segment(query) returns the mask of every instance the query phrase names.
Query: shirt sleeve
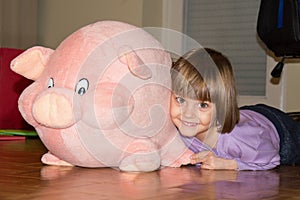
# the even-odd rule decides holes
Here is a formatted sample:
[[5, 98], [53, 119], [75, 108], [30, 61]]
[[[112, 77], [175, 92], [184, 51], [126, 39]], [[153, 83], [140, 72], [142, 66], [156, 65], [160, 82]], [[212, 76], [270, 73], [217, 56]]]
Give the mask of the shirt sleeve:
[[275, 167], [280, 164], [279, 147], [279, 137], [274, 125], [264, 119], [262, 120], [257, 119], [257, 121], [253, 120], [247, 120], [243, 119], [234, 129], [231, 133], [226, 134], [222, 134], [219, 136], [217, 148], [218, 156], [228, 159], [232, 159], [236, 161], [238, 165], [238, 170], [264, 170], [271, 169]]

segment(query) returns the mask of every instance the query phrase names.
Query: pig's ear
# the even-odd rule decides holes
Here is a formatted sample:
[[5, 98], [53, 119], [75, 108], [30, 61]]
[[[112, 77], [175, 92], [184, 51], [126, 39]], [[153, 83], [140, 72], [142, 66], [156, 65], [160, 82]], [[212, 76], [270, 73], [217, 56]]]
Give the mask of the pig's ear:
[[144, 80], [150, 79], [152, 77], [152, 73], [150, 69], [141, 59], [134, 51], [129, 51], [131, 52], [124, 53], [120, 55], [119, 56], [120, 61], [128, 66], [129, 69], [132, 74], [137, 77]]
[[30, 48], [12, 60], [10, 66], [13, 71], [29, 79], [33, 80], [37, 80], [40, 76], [44, 69], [46, 64], [47, 63], [50, 56], [54, 51], [53, 49], [37, 46]]

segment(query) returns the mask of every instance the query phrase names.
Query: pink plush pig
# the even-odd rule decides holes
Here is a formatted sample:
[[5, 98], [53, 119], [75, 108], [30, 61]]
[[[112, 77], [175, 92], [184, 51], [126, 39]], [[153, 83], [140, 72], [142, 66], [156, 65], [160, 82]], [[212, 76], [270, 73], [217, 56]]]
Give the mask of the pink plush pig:
[[70, 165], [86, 167], [111, 167], [126, 171], [153, 171], [163, 166], [178, 167], [189, 162], [191, 153], [185, 146], [169, 118], [170, 78], [169, 72], [171, 64], [170, 56], [162, 47], [160, 43], [144, 30], [125, 23], [113, 21], [101, 21], [86, 26], [73, 33], [62, 42], [56, 50], [38, 46], [30, 48], [12, 61], [11, 66], [12, 70], [35, 82], [24, 90], [19, 100], [19, 110], [27, 122], [34, 126], [40, 138], [49, 151], [42, 158], [43, 163], [53, 165]]

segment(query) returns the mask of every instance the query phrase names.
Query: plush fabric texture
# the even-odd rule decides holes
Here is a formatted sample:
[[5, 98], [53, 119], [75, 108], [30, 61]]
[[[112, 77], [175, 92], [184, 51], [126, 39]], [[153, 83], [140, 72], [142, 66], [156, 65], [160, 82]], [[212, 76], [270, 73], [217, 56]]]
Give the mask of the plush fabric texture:
[[10, 61], [23, 52], [25, 50], [10, 48], [0, 48], [0, 92], [2, 96], [0, 99], [0, 129], [17, 129], [34, 130], [22, 117], [18, 109], [18, 99], [23, 90], [33, 82], [27, 79], [22, 76], [15, 73], [10, 69]]
[[170, 77], [169, 71], [171, 66], [170, 56], [156, 39], [142, 29], [125, 23], [114, 21], [101, 21], [86, 26], [78, 30], [65, 39], [55, 50], [39, 46], [32, 47], [20, 55], [11, 62], [12, 70], [34, 81], [22, 94], [19, 100], [19, 108], [25, 120], [35, 127], [39, 136], [49, 151], [41, 159], [45, 164], [62, 165], [72, 165], [86, 167], [112, 167], [127, 171], [152, 171], [164, 166], [177, 167], [189, 163], [189, 157], [193, 153], [186, 148], [169, 117]]

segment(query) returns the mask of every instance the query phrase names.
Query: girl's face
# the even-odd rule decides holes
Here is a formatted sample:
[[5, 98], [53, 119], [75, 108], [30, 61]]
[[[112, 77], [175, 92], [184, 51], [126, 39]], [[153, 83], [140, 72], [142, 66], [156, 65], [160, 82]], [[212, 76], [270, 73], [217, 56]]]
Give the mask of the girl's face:
[[208, 130], [211, 126], [211, 122], [213, 114], [213, 110], [214, 104], [208, 101], [199, 101], [179, 96], [173, 93], [171, 96], [170, 112], [172, 121], [179, 130], [182, 135], [188, 137], [193, 137], [195, 136], [202, 141], [206, 138]]

